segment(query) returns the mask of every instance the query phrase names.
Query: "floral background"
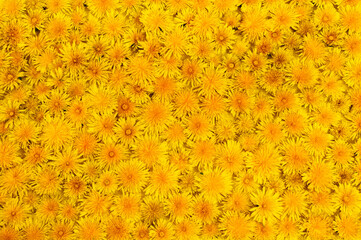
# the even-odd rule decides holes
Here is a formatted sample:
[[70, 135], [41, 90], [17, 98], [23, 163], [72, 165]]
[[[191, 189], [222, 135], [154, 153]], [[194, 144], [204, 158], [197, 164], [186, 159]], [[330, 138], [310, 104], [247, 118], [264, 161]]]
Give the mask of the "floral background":
[[353, 0], [141, 0], [0, 0], [0, 239], [81, 239], [85, 240], [108, 239], [230, 239], [234, 240], [333, 239], [361, 239], [361, 158], [361, 0]]

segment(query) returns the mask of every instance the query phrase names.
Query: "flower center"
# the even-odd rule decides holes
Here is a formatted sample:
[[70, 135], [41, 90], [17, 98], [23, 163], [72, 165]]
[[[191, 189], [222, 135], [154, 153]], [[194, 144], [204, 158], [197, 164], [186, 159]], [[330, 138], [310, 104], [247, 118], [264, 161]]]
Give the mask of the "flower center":
[[121, 106], [122, 110], [126, 111], [127, 110], [129, 109], [129, 105], [127, 103], [123, 103]]
[[113, 151], [109, 151], [108, 156], [112, 158], [113, 157], [115, 156], [115, 152]]
[[12, 80], [14, 77], [14, 75], [10, 73], [7, 75], [7, 79], [9, 80]]
[[104, 185], [106, 186], [109, 186], [110, 185], [110, 181], [111, 180], [107, 179], [104, 181]]
[[160, 238], [161, 237], [164, 237], [165, 235], [165, 234], [163, 230], [162, 229], [159, 233]]
[[132, 134], [132, 130], [130, 129], [126, 129], [125, 132], [126, 135], [129, 136]]

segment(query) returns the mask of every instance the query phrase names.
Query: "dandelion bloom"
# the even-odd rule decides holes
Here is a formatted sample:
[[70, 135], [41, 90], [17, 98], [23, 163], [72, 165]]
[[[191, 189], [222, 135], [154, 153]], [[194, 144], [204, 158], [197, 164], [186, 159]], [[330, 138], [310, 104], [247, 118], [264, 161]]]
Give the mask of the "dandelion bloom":
[[360, 217], [361, 207], [361, 0], [240, 0], [0, 0], [0, 239], [66, 239], [166, 240], [171, 239], [238, 240], [299, 239], [316, 240], [347, 239], [361, 239]]

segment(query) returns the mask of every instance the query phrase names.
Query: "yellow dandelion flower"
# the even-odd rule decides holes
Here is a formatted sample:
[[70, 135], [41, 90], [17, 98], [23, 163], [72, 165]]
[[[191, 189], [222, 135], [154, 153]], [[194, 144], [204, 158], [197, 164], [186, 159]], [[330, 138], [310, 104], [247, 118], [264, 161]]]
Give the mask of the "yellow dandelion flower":
[[114, 172], [108, 171], [104, 172], [99, 176], [99, 179], [96, 184], [94, 188], [100, 192], [101, 193], [110, 194], [114, 194], [117, 189], [117, 178]]
[[309, 155], [302, 143], [297, 141], [290, 141], [283, 145], [284, 155], [284, 164], [283, 168], [286, 173], [293, 173], [305, 170], [310, 159]]
[[147, 58], [143, 57], [135, 57], [130, 60], [130, 62], [128, 66], [128, 73], [132, 75], [131, 76], [134, 81], [138, 81], [142, 83], [147, 83], [148, 81], [150, 82], [154, 79], [153, 73], [153, 69], [152, 62], [150, 62]]
[[57, 41], [61, 41], [65, 39], [67, 37], [70, 24], [70, 22], [69, 18], [65, 15], [61, 13], [59, 13], [55, 15], [54, 16], [49, 22], [46, 27], [47, 33], [47, 37], [48, 35], [50, 39]]
[[80, 132], [82, 133], [77, 133], [79, 134], [77, 139], [75, 141], [74, 146], [80, 154], [81, 154], [86, 157], [87, 156], [89, 156], [94, 153], [97, 145], [97, 140], [95, 136], [89, 133], [85, 132]]
[[146, 194], [153, 195], [158, 197], [163, 198], [170, 195], [172, 193], [176, 191], [177, 191], [178, 186], [177, 185], [179, 175], [179, 171], [172, 165], [168, 165], [162, 164], [164, 165], [158, 165], [154, 166], [153, 170], [150, 175], [149, 185], [148, 186], [145, 190]]
[[116, 0], [88, 0], [87, 2], [89, 9], [96, 17], [100, 17], [105, 15], [118, 7], [119, 7], [119, 2]]
[[281, 88], [277, 90], [273, 99], [273, 104], [276, 110], [280, 111], [291, 110], [295, 109], [298, 105], [298, 100], [297, 96], [294, 91], [289, 88]]
[[341, 17], [340, 22], [342, 27], [346, 30], [351, 31], [349, 32], [354, 32], [354, 31], [358, 32], [360, 31], [361, 21], [361, 10], [359, 6], [354, 7], [348, 6], [344, 6], [339, 10], [341, 13]]
[[150, 239], [149, 233], [149, 229], [147, 224], [140, 222], [138, 223], [133, 232], [135, 240], [146, 240]]
[[[323, 43], [316, 38], [311, 37], [307, 35], [304, 39], [304, 43], [302, 48], [303, 50], [303, 55], [306, 59], [308, 61], [312, 61], [316, 66], [322, 63], [326, 54], [326, 49]], [[302, 78], [299, 73], [295, 78], [302, 82]], [[313, 70], [306, 70], [307, 68], [308, 67], [301, 66], [301, 68], [306, 68], [304, 71], [308, 71], [309, 72]], [[309, 83], [305, 83], [304, 81], [300, 84], [311, 84]], [[299, 76], [298, 78], [296, 77]]]
[[97, 61], [93, 60], [88, 63], [86, 68], [85, 69], [85, 75], [84, 77], [89, 81], [93, 83], [94, 82], [106, 82], [107, 79], [109, 74], [108, 67], [107, 63], [106, 63], [103, 61]]
[[[194, 17], [192, 32], [194, 32], [193, 35], [198, 36], [204, 37], [210, 32], [215, 29], [219, 22], [219, 20], [216, 15], [215, 11], [208, 11], [204, 9], [201, 9]], [[203, 4], [207, 2], [208, 1], [202, 1]], [[193, 6], [196, 7], [197, 9], [197, 6]]]
[[160, 101], [165, 101], [171, 98], [175, 92], [177, 88], [178, 83], [177, 85], [176, 79], [169, 77], [158, 77], [160, 78], [156, 78], [154, 84], [154, 94], [162, 100]]
[[217, 222], [213, 222], [209, 223], [204, 223], [202, 227], [201, 234], [204, 238], [204, 239], [211, 240], [217, 239], [219, 237], [220, 231], [219, 227]]
[[6, 127], [14, 128], [14, 122], [19, 119], [21, 112], [19, 108], [20, 108], [20, 104], [14, 101], [7, 100], [3, 100], [2, 102], [1, 100], [0, 111], [0, 120], [1, 122], [5, 122]]
[[153, 166], [157, 163], [165, 162], [166, 158], [166, 152], [167, 148], [164, 142], [162, 142], [158, 137], [152, 136], [148, 136], [150, 137], [145, 137], [139, 140], [136, 147], [135, 152], [136, 155], [139, 160], [146, 164], [147, 168]]
[[273, 144], [277, 144], [284, 139], [284, 134], [281, 123], [279, 122], [275, 122], [268, 120], [265, 121], [261, 121], [258, 126], [260, 132], [260, 138], [261, 142], [271, 143]]
[[80, 156], [77, 151], [76, 151], [71, 147], [67, 147], [60, 153], [58, 153], [54, 160], [54, 164], [59, 171], [61, 176], [65, 178], [69, 178], [71, 176], [77, 175], [78, 171], [79, 173]]
[[228, 102], [229, 100], [229, 102], [231, 113], [235, 114], [240, 113], [249, 113], [249, 112], [251, 109], [252, 108], [254, 99], [248, 94], [244, 92], [235, 91], [231, 93]]
[[192, 45], [188, 46], [191, 48], [188, 50], [190, 55], [195, 57], [196, 56], [203, 59], [209, 59], [213, 52], [214, 52], [213, 43], [208, 38], [198, 37], [200, 36], [195, 36], [195, 38], [193, 41]]
[[88, 215], [93, 218], [96, 219], [104, 219], [105, 216], [109, 216], [109, 207], [111, 206], [112, 202], [112, 201], [109, 195], [102, 194], [95, 191], [93, 191], [85, 198], [83, 204], [82, 202], [84, 208], [84, 212], [81, 212], [81, 215]]
[[318, 72], [315, 68], [313, 64], [313, 61], [309, 60], [307, 60], [303, 62], [299, 60], [296, 60], [290, 64], [290, 78], [289, 80], [291, 84], [295, 84], [301, 89], [309, 87], [312, 87], [316, 82], [316, 80], [318, 76]]
[[114, 127], [116, 122], [116, 117], [112, 114], [106, 114], [102, 115], [98, 114], [94, 114], [92, 119], [89, 120], [88, 125], [88, 131], [98, 137], [98, 139], [103, 140], [110, 139], [115, 135], [114, 131]]
[[145, 129], [144, 130], [148, 132], [156, 132], [164, 130], [167, 126], [168, 125], [171, 118], [171, 108], [169, 104], [156, 101], [151, 101], [148, 105], [144, 106], [144, 111], [142, 114], [142, 125], [143, 123]]
[[189, 139], [196, 140], [200, 139], [204, 140], [205, 138], [209, 137], [211, 133], [210, 131], [211, 127], [211, 123], [210, 123], [208, 118], [204, 114], [200, 113], [196, 113], [192, 115], [187, 119], [187, 127], [185, 131], [185, 133]]
[[89, 102], [90, 108], [97, 112], [104, 113], [110, 113], [115, 109], [117, 104], [116, 93], [111, 89], [102, 84], [98, 87], [96, 84], [92, 84], [89, 88], [88, 90], [89, 94], [85, 97], [86, 102]]
[[122, 189], [128, 192], [140, 192], [147, 183], [148, 183], [149, 175], [148, 168], [147, 170], [144, 163], [137, 160], [130, 160], [132, 161], [123, 162], [120, 164], [118, 172], [118, 182], [121, 188]]
[[348, 239], [352, 240], [357, 239], [360, 237], [361, 233], [361, 226], [359, 221], [359, 217], [356, 216], [358, 215], [347, 215], [341, 214], [341, 216], [337, 216], [334, 223], [335, 225], [334, 229], [339, 235], [342, 239]]
[[105, 234], [101, 224], [96, 220], [90, 217], [87, 217], [80, 219], [79, 223], [74, 230], [75, 236], [80, 240], [86, 240], [90, 239], [99, 240], [103, 238]]
[[50, 117], [46, 119], [46, 122], [43, 128], [43, 132], [40, 138], [42, 141], [47, 142], [47, 147], [48, 147], [55, 150], [56, 151], [61, 149], [68, 143], [72, 140], [73, 132], [73, 131], [69, 122], [63, 118], [59, 117], [51, 118]]
[[136, 121], [134, 118], [133, 118], [125, 120], [126, 119], [119, 119], [116, 124], [114, 129], [115, 133], [123, 144], [128, 145], [132, 145], [137, 141], [137, 137], [141, 131], [141, 130]]
[[200, 75], [201, 73], [202, 67], [201, 63], [197, 60], [186, 60], [185, 62], [184, 60], [182, 67], [182, 71], [183, 81], [188, 85], [194, 86], [198, 84]]
[[152, 7], [147, 8], [142, 14], [140, 18], [140, 22], [144, 24], [144, 30], [147, 32], [153, 32], [158, 33], [162, 31], [167, 32], [171, 29], [173, 29], [172, 23], [168, 12], [155, 6], [150, 6]]
[[302, 215], [303, 217], [305, 213], [307, 208], [307, 203], [306, 192], [302, 191], [293, 191], [289, 190], [284, 193], [283, 198], [284, 210], [284, 214], [293, 220], [298, 220]]
[[50, 232], [50, 236], [55, 240], [66, 240], [71, 238], [72, 232], [72, 226], [71, 228], [70, 224], [62, 223], [54, 223], [56, 224], [52, 225], [52, 229]]
[[174, 109], [175, 107], [174, 115], [181, 118], [185, 117], [188, 114], [195, 112], [199, 109], [199, 100], [195, 92], [188, 89], [182, 89], [175, 94], [174, 99]]
[[244, 62], [248, 71], [253, 71], [251, 72], [259, 73], [264, 71], [267, 64], [268, 59], [264, 57], [265, 56], [259, 54], [255, 51], [250, 51], [246, 57], [245, 56]]
[[361, 53], [361, 38], [360, 34], [352, 34], [346, 38], [343, 44], [343, 48], [352, 56], [354, 57], [358, 57]]
[[311, 211], [317, 214], [325, 214], [331, 216], [336, 210], [336, 208], [334, 202], [334, 195], [332, 194], [328, 191], [323, 191], [319, 192], [313, 191], [309, 193], [309, 201], [311, 204]]
[[34, 178], [34, 189], [37, 193], [41, 195], [46, 194], [52, 195], [53, 194], [57, 194], [61, 189], [61, 178], [59, 177], [57, 172], [54, 167], [46, 166], [43, 168], [39, 167], [38, 169], [35, 169]]
[[321, 191], [326, 190], [332, 187], [333, 182], [334, 178], [334, 169], [332, 164], [331, 163], [316, 159], [314, 159], [311, 165], [309, 170], [303, 174], [303, 181], [308, 183], [309, 184], [309, 188], [316, 191]]
[[1, 176], [0, 175], [0, 180], [1, 184], [0, 189], [10, 195], [14, 195], [18, 194], [22, 197], [24, 195], [28, 184], [29, 178], [29, 176], [27, 168], [23, 166], [19, 165], [15, 167], [3, 172]]
[[247, 38], [251, 40], [251, 41], [256, 39], [260, 37], [267, 31], [269, 23], [266, 12], [263, 8], [257, 7], [253, 7], [248, 9], [247, 10], [244, 14], [243, 20], [242, 20], [240, 28], [243, 31]]
[[228, 172], [224, 171], [219, 168], [211, 169], [208, 168], [203, 171], [203, 173], [199, 178], [197, 185], [201, 191], [201, 195], [202, 195], [207, 199], [209, 199], [219, 201], [222, 197], [227, 195], [228, 194], [232, 191], [232, 175]]
[[286, 217], [285, 218], [281, 218], [277, 225], [278, 225], [278, 231], [279, 229], [278, 237], [281, 239], [296, 239], [300, 236], [300, 232], [299, 223], [296, 221]]
[[222, 225], [221, 226], [221, 230], [224, 230], [224, 237], [228, 239], [252, 239], [250, 238], [254, 235], [253, 233], [255, 226], [254, 222], [250, 219], [249, 218], [249, 217], [242, 214], [236, 214], [228, 212], [226, 212], [222, 217], [221, 221]]
[[10, 46], [14, 47], [15, 46], [25, 40], [26, 35], [25, 31], [25, 27], [22, 22], [23, 21], [17, 21], [11, 20], [3, 23], [2, 36], [2, 40], [4, 45], [9, 47]]
[[330, 238], [331, 232], [331, 226], [330, 219], [326, 217], [320, 216], [314, 214], [310, 214], [310, 215], [303, 225], [303, 229], [305, 230], [307, 235], [310, 239], [319, 239]]
[[257, 183], [262, 183], [273, 176], [278, 176], [279, 174], [279, 167], [281, 159], [280, 158], [278, 150], [272, 145], [268, 144], [261, 146], [250, 159], [247, 159], [246, 164], [247, 167], [250, 168], [255, 179]]
[[321, 79], [321, 88], [323, 93], [326, 94], [327, 97], [334, 99], [336, 99], [342, 96], [342, 90], [340, 90], [345, 88], [345, 86], [341, 80], [340, 80], [336, 74], [332, 73], [331, 74], [324, 76]]
[[242, 171], [244, 162], [244, 155], [242, 152], [241, 145], [234, 141], [227, 141], [222, 146], [218, 151], [219, 151], [217, 159], [217, 165], [223, 169], [231, 173], [236, 173], [240, 171]]
[[49, 222], [51, 223], [55, 222], [55, 219], [58, 214], [58, 212], [60, 207], [59, 203], [60, 199], [57, 197], [47, 197], [41, 200], [37, 213], [36, 211], [36, 216], [41, 222], [45, 223]]
[[72, 101], [67, 111], [66, 117], [70, 120], [71, 123], [80, 128], [86, 121], [88, 119], [89, 115], [88, 107], [86, 101], [76, 100], [74, 101]]
[[215, 126], [215, 130], [214, 130], [217, 137], [220, 141], [224, 141], [234, 139], [234, 138], [236, 135], [236, 129], [233, 123], [234, 119], [233, 118], [230, 114], [222, 113]]
[[285, 128], [289, 135], [293, 136], [302, 134], [304, 131], [306, 127], [307, 121], [307, 116], [301, 109], [296, 112], [297, 111], [293, 111], [287, 112], [284, 116], [284, 122]]
[[28, 209], [18, 201], [17, 202], [14, 198], [6, 203], [0, 214], [2, 218], [6, 225], [11, 226], [18, 230], [22, 227], [25, 221]]
[[34, 166], [37, 164], [40, 164], [46, 160], [49, 154], [48, 149], [42, 146], [36, 145], [34, 145], [34, 144], [30, 146], [26, 154], [25, 159], [26, 163], [31, 165]]
[[[86, 62], [86, 57], [84, 45], [75, 46], [73, 43], [73, 45], [67, 44], [69, 45], [65, 45], [62, 49], [61, 55], [62, 59], [69, 70], [70, 74], [72, 75], [76, 75], [77, 73], [78, 72], [82, 70]], [[50, 59], [47, 61], [50, 61], [51, 57]]]
[[124, 96], [119, 96], [117, 102], [118, 105], [117, 109], [117, 113], [119, 117], [129, 117], [133, 115], [134, 115], [135, 111], [135, 107], [136, 107], [134, 102], [133, 102], [128, 98]]
[[0, 156], [1, 154], [0, 163], [0, 167], [3, 169], [9, 168], [10, 167], [19, 160], [18, 153], [17, 154], [18, 147], [13, 143], [15, 142], [8, 140], [10, 139], [1, 139], [0, 142]]
[[266, 91], [274, 93], [283, 83], [284, 81], [284, 74], [281, 70], [275, 69], [270, 69], [265, 73], [264, 77], [260, 79], [260, 84]]
[[129, 237], [131, 230], [131, 226], [126, 220], [121, 217], [114, 217], [107, 221], [105, 229], [107, 239], [114, 240], [118, 240], [129, 239]]
[[338, 114], [336, 114], [329, 104], [321, 104], [316, 111], [313, 116], [311, 114], [311, 119], [315, 122], [321, 125], [321, 126], [329, 128], [332, 123], [338, 122], [339, 118]]
[[154, 196], [147, 196], [143, 198], [143, 202], [141, 206], [143, 208], [141, 209], [142, 215], [142, 219], [143, 219], [145, 223], [151, 223], [157, 220], [157, 219], [161, 219], [165, 214], [164, 205], [162, 201], [159, 201], [159, 198], [155, 198]]
[[342, 140], [336, 140], [331, 146], [329, 151], [327, 155], [336, 165], [337, 166], [346, 166], [352, 161], [353, 157], [353, 152], [351, 146], [344, 141]]
[[279, 6], [275, 7], [271, 10], [273, 14], [272, 20], [273, 22], [272, 24], [278, 28], [282, 30], [287, 30], [291, 28], [296, 30], [297, 28], [298, 20], [299, 16], [292, 5], [288, 4], [280, 4]]
[[251, 110], [254, 117], [258, 120], [264, 120], [268, 118], [273, 112], [273, 111], [270, 99], [268, 95], [260, 93], [254, 96], [254, 102], [252, 110]]
[[262, 240], [266, 239], [270, 239], [275, 238], [277, 232], [275, 230], [275, 225], [271, 223], [267, 222], [265, 224], [259, 223], [258, 222], [255, 228], [255, 239], [262, 239]]
[[340, 16], [340, 15], [337, 11], [332, 4], [328, 3], [330, 4], [326, 4], [322, 7], [318, 8], [315, 12], [315, 22], [318, 26], [322, 27], [326, 27], [334, 25], [339, 20]]
[[231, 194], [226, 200], [224, 204], [225, 210], [228, 211], [242, 212], [246, 212], [250, 209], [251, 203], [250, 205], [250, 200], [248, 195], [246, 192], [236, 191], [235, 191], [231, 193]]
[[[105, 17], [103, 21], [103, 25], [105, 27], [102, 29], [107, 36], [114, 39], [119, 39], [124, 33], [124, 28], [126, 27], [126, 23], [125, 19], [123, 15], [117, 14], [117, 11], [116, 11], [112, 10], [114, 11], [109, 11], [107, 15]], [[122, 3], [121, 1], [120, 4]]]
[[74, 205], [70, 203], [66, 203], [61, 206], [60, 213], [65, 222], [71, 222], [76, 220], [78, 216], [78, 210], [73, 206]]
[[216, 68], [211, 65], [210, 67], [205, 69], [204, 75], [201, 80], [200, 87], [200, 93], [205, 95], [208, 96], [212, 95], [216, 93], [223, 94], [227, 86], [227, 79], [224, 78], [223, 74], [219, 68]]
[[211, 164], [216, 156], [216, 147], [214, 142], [212, 141], [200, 140], [194, 142], [193, 147], [191, 154], [191, 161], [194, 165], [198, 165], [203, 166]]
[[215, 202], [210, 200], [205, 199], [200, 197], [198, 197], [194, 200], [192, 208], [194, 219], [199, 222], [204, 223], [211, 223], [218, 214], [219, 210]]
[[186, 141], [185, 131], [185, 127], [181, 124], [179, 122], [175, 121], [174, 123], [170, 124], [170, 125], [166, 131], [165, 134], [165, 136], [169, 145], [180, 146]]
[[280, 218], [283, 209], [282, 205], [281, 200], [278, 193], [275, 193], [271, 191], [267, 191], [264, 187], [262, 190], [259, 190], [251, 194], [251, 199], [252, 203], [257, 205], [249, 210], [252, 212], [251, 215], [255, 220], [263, 223], [263, 225], [266, 221], [273, 222]]
[[118, 216], [121, 216], [128, 220], [132, 221], [136, 221], [140, 219], [141, 215], [140, 209], [141, 205], [141, 199], [140, 195], [136, 194], [125, 194], [121, 196], [116, 198], [111, 208]]
[[122, 146], [111, 141], [109, 141], [100, 146], [99, 153], [99, 159], [102, 166], [106, 169], [115, 169], [119, 166], [120, 162], [124, 159], [125, 155], [125, 151], [123, 147]]
[[237, 188], [247, 193], [254, 191], [259, 185], [255, 180], [255, 179], [254, 175], [249, 172], [241, 172], [239, 177], [237, 177]]
[[335, 206], [340, 210], [342, 214], [346, 214], [346, 215], [359, 213], [361, 209], [360, 208], [361, 196], [358, 190], [354, 187], [348, 184], [342, 184], [336, 189], [335, 194]]
[[312, 154], [316, 156], [323, 156], [325, 153], [330, 143], [331, 139], [331, 135], [327, 133], [325, 128], [321, 127], [320, 125], [314, 124], [314, 125], [310, 127], [308, 131], [305, 139], [306, 149]]
[[65, 187], [64, 192], [70, 199], [76, 200], [77, 198], [81, 198], [85, 193], [87, 190], [87, 188], [85, 180], [83, 178], [76, 176], [75, 176], [65, 183]]
[[[27, 221], [26, 225], [24, 228], [24, 236], [23, 234], [24, 239], [45, 239], [46, 232], [45, 232], [46, 230], [43, 224], [38, 223], [34, 221]], [[0, 237], [1, 239], [1, 235], [0, 233]], [[11, 237], [8, 238], [12, 239]], [[15, 237], [14, 239], [16, 239]]]
[[154, 227], [151, 228], [150, 233], [151, 238], [157, 240], [169, 240], [173, 238], [174, 236], [174, 228], [172, 224], [168, 221], [164, 219], [159, 219]]
[[199, 224], [198, 224], [192, 220], [188, 219], [186, 219], [175, 225], [175, 234], [178, 238], [182, 240], [189, 239], [193, 239], [197, 238], [197, 236], [200, 230], [199, 229]]
[[172, 195], [166, 200], [166, 204], [165, 209], [170, 215], [170, 219], [174, 220], [177, 223], [183, 221], [184, 221], [185, 218], [191, 214], [190, 209], [191, 211], [191, 196], [187, 194], [183, 193], [177, 193], [173, 195]]

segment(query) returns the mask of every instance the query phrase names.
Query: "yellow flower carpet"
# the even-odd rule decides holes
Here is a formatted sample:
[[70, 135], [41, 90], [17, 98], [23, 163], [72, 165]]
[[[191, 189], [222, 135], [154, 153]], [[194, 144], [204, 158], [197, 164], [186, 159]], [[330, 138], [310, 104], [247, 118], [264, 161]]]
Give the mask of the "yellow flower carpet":
[[0, 240], [119, 240], [136, 239], [174, 240], [213, 239], [238, 240], [361, 240], [361, 0], [0, 0]]

